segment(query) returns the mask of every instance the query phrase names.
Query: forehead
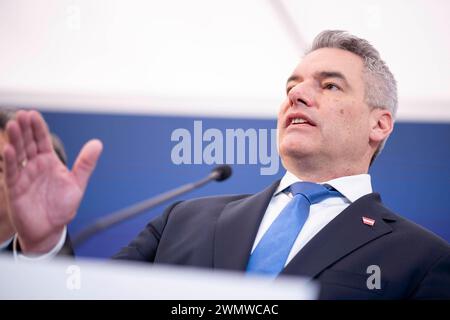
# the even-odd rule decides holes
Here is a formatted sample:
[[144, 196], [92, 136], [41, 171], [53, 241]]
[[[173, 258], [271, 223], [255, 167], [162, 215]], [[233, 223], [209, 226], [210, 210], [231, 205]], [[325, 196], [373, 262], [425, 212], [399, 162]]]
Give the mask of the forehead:
[[363, 61], [362, 58], [355, 54], [345, 50], [334, 48], [321, 48], [310, 53], [305, 56], [296, 67], [293, 73], [293, 75], [299, 76], [303, 78], [309, 77], [318, 72], [327, 71], [336, 71], [341, 73], [346, 77], [349, 82], [353, 83], [362, 82]]

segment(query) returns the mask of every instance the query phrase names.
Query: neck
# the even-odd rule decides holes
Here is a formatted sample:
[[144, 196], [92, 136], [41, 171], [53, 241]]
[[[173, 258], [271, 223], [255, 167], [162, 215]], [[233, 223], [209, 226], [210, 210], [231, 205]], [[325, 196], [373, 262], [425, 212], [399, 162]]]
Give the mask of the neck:
[[368, 165], [355, 165], [355, 163], [351, 163], [346, 165], [337, 166], [335, 163], [326, 165], [327, 164], [321, 165], [317, 163], [306, 163], [303, 161], [299, 161], [295, 162], [291, 161], [283, 161], [283, 164], [286, 169], [300, 179], [304, 181], [319, 183], [342, 177], [346, 176], [350, 176], [368, 173]]

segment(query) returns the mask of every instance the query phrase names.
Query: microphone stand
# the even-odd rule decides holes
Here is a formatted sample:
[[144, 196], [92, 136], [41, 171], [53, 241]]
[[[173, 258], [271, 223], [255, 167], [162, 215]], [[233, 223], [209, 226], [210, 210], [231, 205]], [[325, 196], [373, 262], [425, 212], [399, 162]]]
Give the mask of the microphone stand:
[[138, 203], [129, 207], [119, 210], [97, 220], [95, 222], [84, 229], [73, 238], [72, 243], [75, 248], [95, 234], [110, 227], [111, 226], [124, 221], [152, 208], [166, 201], [193, 190], [206, 184], [213, 180], [219, 181], [223, 181], [231, 176], [231, 167], [227, 165], [222, 165], [215, 168], [209, 175], [202, 179], [195, 182], [186, 184], [179, 187]]

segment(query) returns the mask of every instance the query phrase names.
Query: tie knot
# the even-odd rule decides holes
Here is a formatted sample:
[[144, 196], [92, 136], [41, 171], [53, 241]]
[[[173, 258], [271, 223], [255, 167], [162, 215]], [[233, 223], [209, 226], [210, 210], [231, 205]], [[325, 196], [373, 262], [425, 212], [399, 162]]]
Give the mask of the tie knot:
[[328, 197], [339, 196], [339, 192], [330, 189], [322, 185], [310, 182], [298, 182], [291, 185], [290, 188], [291, 193], [295, 196], [300, 194], [307, 198], [311, 205], [312, 204], [319, 202], [324, 199]]

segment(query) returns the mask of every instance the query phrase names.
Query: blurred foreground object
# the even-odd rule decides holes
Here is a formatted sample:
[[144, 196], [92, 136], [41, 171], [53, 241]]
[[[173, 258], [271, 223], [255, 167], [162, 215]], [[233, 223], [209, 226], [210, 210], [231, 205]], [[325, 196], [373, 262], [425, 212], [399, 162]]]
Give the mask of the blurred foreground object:
[[214, 271], [171, 266], [167, 267], [123, 262], [63, 259], [39, 263], [24, 263], [16, 262], [8, 256], [0, 257], [0, 281], [1, 285], [0, 294], [0, 299], [153, 299], [157, 300], [164, 299], [187, 300], [199, 299], [204, 300], [236, 299], [293, 300], [311, 300], [317, 298], [319, 288], [313, 283], [298, 277], [282, 277], [276, 280], [245, 275], [240, 273]]

